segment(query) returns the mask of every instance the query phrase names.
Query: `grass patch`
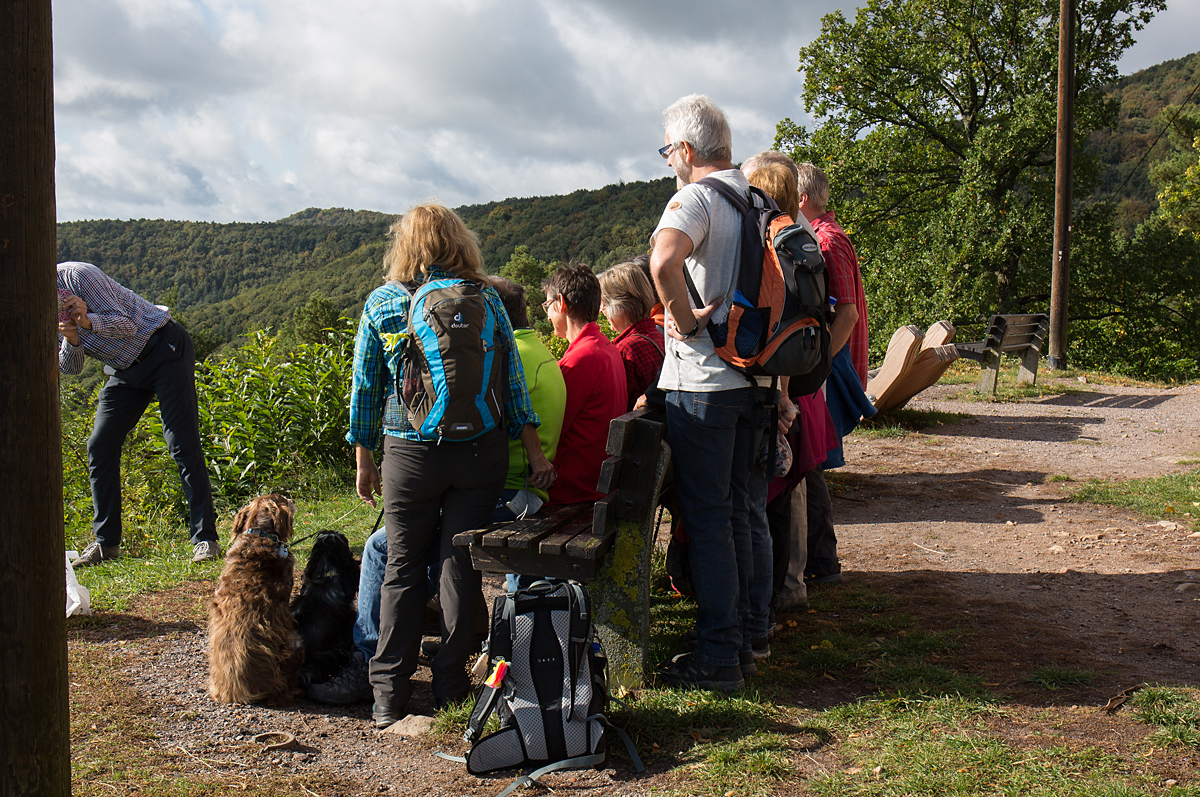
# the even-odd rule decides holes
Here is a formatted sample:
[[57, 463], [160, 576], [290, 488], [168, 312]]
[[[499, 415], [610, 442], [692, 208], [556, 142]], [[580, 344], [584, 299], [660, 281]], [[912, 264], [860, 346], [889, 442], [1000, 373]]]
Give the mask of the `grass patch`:
[[1050, 476], [1047, 481], [1051, 483], [1066, 482], [1074, 482], [1075, 480], [1073, 477], [1067, 474], [1056, 474]]
[[933, 426], [958, 423], [972, 417], [967, 413], [945, 412], [934, 410], [894, 409], [864, 420], [853, 434], [868, 438], [902, 438], [913, 432], [919, 431]]
[[1013, 382], [1005, 382], [1003, 371], [995, 395], [977, 390], [963, 391], [952, 396], [954, 400], [988, 403], [1008, 403], [1033, 398], [1039, 398], [1085, 392], [1078, 387], [1060, 382], [1040, 382], [1036, 384], [1017, 384], [1014, 377]]
[[1192, 511], [1195, 504], [1200, 503], [1200, 468], [1188, 472], [1148, 478], [1119, 481], [1092, 480], [1071, 494], [1068, 500], [1129, 508], [1153, 518], [1170, 518], [1182, 523], [1194, 524], [1193, 519], [1183, 517], [1183, 513]]
[[1200, 693], [1195, 689], [1164, 687], [1147, 687], [1135, 693], [1132, 701], [1135, 716], [1143, 723], [1159, 726], [1149, 740], [1153, 744], [1177, 748], [1182, 747], [1200, 749]]
[[[192, 549], [186, 528], [156, 521], [148, 525], [133, 519], [123, 535], [121, 559], [77, 570], [79, 581], [89, 590], [93, 609], [103, 611], [126, 611], [135, 596], [168, 589], [187, 581], [217, 580], [223, 565], [222, 561], [191, 563]], [[346, 489], [339, 494], [297, 500], [295, 538], [300, 539], [319, 530], [330, 528], [344, 532], [358, 552], [369, 535], [377, 513]], [[228, 550], [232, 513], [217, 520], [222, 550]], [[309, 539], [293, 547], [299, 569], [305, 565], [313, 540]]]
[[1054, 691], [1063, 688], [1069, 688], [1090, 686], [1097, 680], [1094, 672], [1086, 670], [1081, 670], [1053, 665], [1046, 665], [1034, 671], [1024, 680], [1028, 683], [1037, 685], [1047, 690]]

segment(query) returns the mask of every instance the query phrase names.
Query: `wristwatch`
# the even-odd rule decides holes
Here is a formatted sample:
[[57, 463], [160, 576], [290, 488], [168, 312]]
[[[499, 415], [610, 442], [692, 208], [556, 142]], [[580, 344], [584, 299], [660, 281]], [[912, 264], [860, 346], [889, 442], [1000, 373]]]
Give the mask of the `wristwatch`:
[[690, 340], [696, 337], [700, 329], [700, 323], [697, 318], [695, 325], [692, 331], [685, 334], [681, 333], [681, 340], [686, 341]]

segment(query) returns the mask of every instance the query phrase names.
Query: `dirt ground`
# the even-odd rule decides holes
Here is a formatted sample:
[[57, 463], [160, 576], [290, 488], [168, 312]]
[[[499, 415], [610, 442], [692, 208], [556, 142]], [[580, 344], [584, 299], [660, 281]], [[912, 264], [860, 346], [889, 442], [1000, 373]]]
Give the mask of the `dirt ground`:
[[[1154, 389], [1071, 382], [1075, 393], [994, 405], [953, 399], [963, 387], [934, 386], [909, 406], [970, 415], [968, 419], [899, 438], [852, 438], [846, 447], [847, 465], [832, 478], [842, 564], [848, 579], [894, 596], [924, 627], [965, 629], [964, 641], [947, 665], [982, 676], [1010, 702], [1033, 709], [1046, 704], [1047, 693], [1022, 684], [1029, 672], [1046, 663], [1096, 672], [1096, 683], [1061, 696], [1066, 705], [1099, 705], [1126, 687], [1145, 682], [1200, 685], [1200, 536], [1187, 513], [1200, 515], [1200, 506], [1177, 507], [1178, 522], [1157, 523], [1128, 511], [1065, 501], [1082, 480], [1146, 477], [1185, 471], [1200, 455], [1200, 388]], [[289, 785], [278, 793], [337, 795], [393, 794], [494, 795], [508, 780], [469, 777], [463, 766], [433, 757], [433, 749], [461, 752], [455, 740], [403, 737], [371, 730], [368, 705], [338, 709], [303, 701], [289, 709], [219, 706], [206, 697], [201, 602], [212, 584], [194, 584], [141, 599], [131, 612], [71, 626], [71, 646], [98, 646], [122, 672], [144, 712], [155, 715], [161, 752], [231, 787], [283, 777]], [[575, 794], [644, 794], [673, 784], [672, 762], [655, 762], [642, 777], [623, 767], [550, 776], [554, 789]], [[795, 705], [814, 709], [856, 695], [810, 687], [794, 694]], [[250, 739], [265, 731], [285, 731], [297, 737], [297, 748], [271, 754]], [[1100, 718], [1074, 726], [1084, 742], [1102, 745], [1113, 730]], [[419, 686], [409, 710], [433, 714], [428, 686]], [[808, 755], [815, 772], [833, 763]]]

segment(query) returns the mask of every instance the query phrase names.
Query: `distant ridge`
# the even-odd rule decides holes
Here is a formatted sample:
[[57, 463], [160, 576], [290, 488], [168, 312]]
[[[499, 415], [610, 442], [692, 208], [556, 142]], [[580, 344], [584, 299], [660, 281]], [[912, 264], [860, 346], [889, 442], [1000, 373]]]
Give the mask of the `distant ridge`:
[[340, 226], [380, 223], [391, 223], [399, 216], [370, 210], [354, 210], [342, 208], [328, 208], [324, 209], [311, 207], [279, 220], [278, 223], [297, 225]]

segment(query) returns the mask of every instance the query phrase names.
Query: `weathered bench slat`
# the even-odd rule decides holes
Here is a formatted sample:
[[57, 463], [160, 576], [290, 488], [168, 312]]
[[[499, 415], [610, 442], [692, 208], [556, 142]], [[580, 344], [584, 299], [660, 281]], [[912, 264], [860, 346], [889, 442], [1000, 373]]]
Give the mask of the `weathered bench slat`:
[[455, 546], [480, 545], [484, 535], [500, 527], [500, 524], [492, 524], [485, 528], [476, 530], [463, 531], [455, 535], [452, 541]]
[[623, 458], [620, 456], [610, 456], [602, 463], [599, 480], [597, 486], [597, 491], [606, 495], [615, 491], [618, 487], [621, 476]]
[[568, 542], [565, 547], [565, 552], [568, 557], [580, 559], [596, 559], [611, 547], [615, 537], [615, 531], [603, 536], [590, 533], [579, 534]]
[[541, 555], [557, 555], [562, 554], [567, 543], [580, 533], [588, 533], [592, 525], [591, 516], [585, 516], [577, 519], [566, 525], [557, 533], [540, 541], [537, 550]]
[[540, 521], [533, 526], [517, 532], [507, 538], [506, 547], [513, 549], [532, 549], [537, 547], [537, 543], [544, 538], [558, 532], [567, 523], [573, 520], [586, 511], [587, 507], [584, 503], [558, 506], [548, 510], [544, 517], [536, 516], [530, 520]]

